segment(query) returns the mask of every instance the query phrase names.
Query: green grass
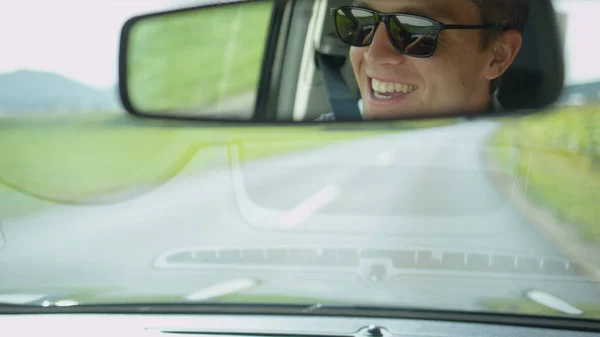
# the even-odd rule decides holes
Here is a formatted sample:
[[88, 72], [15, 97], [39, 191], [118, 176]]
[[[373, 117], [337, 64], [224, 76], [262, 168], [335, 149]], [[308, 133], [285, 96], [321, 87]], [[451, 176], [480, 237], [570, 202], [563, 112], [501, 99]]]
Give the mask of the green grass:
[[[553, 112], [516, 119], [506, 122], [493, 136], [491, 144], [497, 146], [518, 145], [522, 147], [517, 169], [520, 181], [527, 181], [528, 194], [534, 201], [551, 209], [559, 219], [572, 225], [578, 230], [582, 239], [588, 242], [596, 242], [600, 240], [600, 161], [600, 106], [589, 106], [560, 109]], [[513, 158], [507, 153], [496, 155], [496, 159], [501, 163], [509, 166]]]
[[569, 315], [546, 307], [527, 299], [490, 299], [482, 302], [483, 306], [488, 310], [493, 312], [530, 315], [555, 316], [563, 316], [581, 318], [585, 318], [600, 319], [600, 304], [594, 303], [573, 303], [571, 304], [583, 311], [583, 315]]
[[140, 110], [147, 112], [157, 112], [169, 110], [193, 110], [225, 100], [229, 97], [252, 90], [257, 87], [272, 7], [272, 1], [263, 1], [201, 10], [196, 12], [187, 12], [165, 17], [151, 19], [138, 23], [132, 30], [129, 48], [129, 88], [133, 105]]

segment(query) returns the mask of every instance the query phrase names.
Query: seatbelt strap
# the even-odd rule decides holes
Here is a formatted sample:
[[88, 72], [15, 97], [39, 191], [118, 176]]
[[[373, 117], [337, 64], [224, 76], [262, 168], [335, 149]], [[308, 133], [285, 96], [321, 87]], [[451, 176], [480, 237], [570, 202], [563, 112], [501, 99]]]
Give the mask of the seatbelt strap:
[[358, 99], [355, 97], [341, 75], [340, 67], [336, 65], [335, 57], [316, 52], [316, 58], [317, 64], [320, 70], [325, 83], [329, 102], [332, 110], [335, 116], [336, 120], [362, 120], [362, 116], [358, 107]]

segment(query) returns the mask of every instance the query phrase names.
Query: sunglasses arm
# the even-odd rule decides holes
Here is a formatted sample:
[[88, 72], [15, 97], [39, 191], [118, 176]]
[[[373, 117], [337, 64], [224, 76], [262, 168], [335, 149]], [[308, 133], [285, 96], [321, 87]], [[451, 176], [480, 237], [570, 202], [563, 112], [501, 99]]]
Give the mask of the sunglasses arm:
[[443, 24], [441, 28], [441, 30], [475, 30], [482, 29], [497, 30], [501, 30], [505, 31], [510, 29], [510, 27], [508, 27], [500, 25], [461, 25], [447, 24]]

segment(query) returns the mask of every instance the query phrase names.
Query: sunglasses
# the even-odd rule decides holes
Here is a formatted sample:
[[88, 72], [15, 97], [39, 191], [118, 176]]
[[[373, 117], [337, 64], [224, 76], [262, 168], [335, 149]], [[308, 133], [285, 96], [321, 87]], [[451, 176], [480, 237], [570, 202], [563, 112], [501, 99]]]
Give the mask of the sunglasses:
[[445, 30], [462, 30], [485, 29], [508, 30], [508, 27], [488, 24], [484, 25], [453, 25], [445, 24], [429, 18], [417, 15], [397, 13], [387, 14], [364, 8], [352, 6], [343, 6], [331, 9], [331, 14], [334, 18], [336, 30], [339, 37], [344, 43], [356, 47], [364, 47], [370, 45], [380, 22], [384, 22], [391, 43], [397, 51], [407, 56], [423, 58], [431, 57], [435, 52], [439, 34]]

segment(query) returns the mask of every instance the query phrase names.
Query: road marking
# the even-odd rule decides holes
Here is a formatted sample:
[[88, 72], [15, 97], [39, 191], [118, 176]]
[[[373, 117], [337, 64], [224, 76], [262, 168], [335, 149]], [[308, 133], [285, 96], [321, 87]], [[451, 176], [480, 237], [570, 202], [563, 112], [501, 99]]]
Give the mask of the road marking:
[[281, 221], [284, 226], [289, 227], [295, 226], [309, 217], [315, 212], [332, 201], [340, 195], [340, 189], [334, 185], [328, 185], [310, 197], [282, 216]]
[[390, 149], [380, 153], [377, 157], [376, 162], [376, 166], [381, 167], [387, 167], [391, 165], [393, 161], [394, 151]]
[[202, 289], [196, 292], [186, 295], [185, 298], [190, 301], [200, 301], [222, 296], [237, 292], [248, 289], [257, 285], [257, 281], [253, 279], [234, 279], [229, 281], [218, 283]]
[[581, 309], [577, 308], [565, 301], [551, 294], [541, 291], [536, 290], [532, 290], [527, 292], [526, 296], [531, 300], [537, 303], [552, 309], [559, 311], [563, 313], [574, 315], [580, 315], [584, 313]]

